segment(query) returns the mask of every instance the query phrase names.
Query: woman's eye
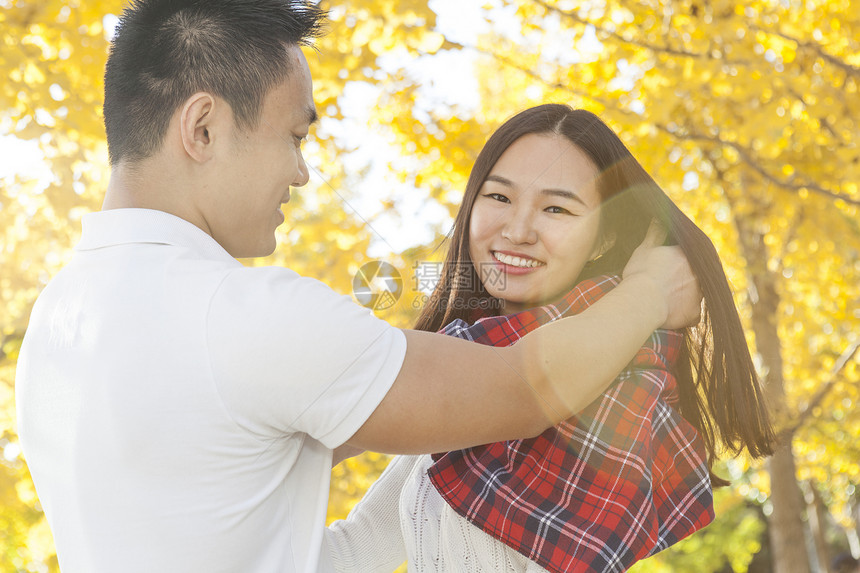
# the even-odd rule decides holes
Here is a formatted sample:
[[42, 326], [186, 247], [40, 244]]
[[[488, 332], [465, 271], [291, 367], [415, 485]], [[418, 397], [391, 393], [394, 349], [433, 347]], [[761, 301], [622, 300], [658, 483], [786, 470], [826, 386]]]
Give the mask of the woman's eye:
[[510, 202], [508, 198], [505, 196], [499, 193], [486, 193], [485, 196], [494, 200], [506, 203]]
[[545, 209], [548, 212], [555, 214], [571, 214], [569, 210], [556, 206], [552, 206]]

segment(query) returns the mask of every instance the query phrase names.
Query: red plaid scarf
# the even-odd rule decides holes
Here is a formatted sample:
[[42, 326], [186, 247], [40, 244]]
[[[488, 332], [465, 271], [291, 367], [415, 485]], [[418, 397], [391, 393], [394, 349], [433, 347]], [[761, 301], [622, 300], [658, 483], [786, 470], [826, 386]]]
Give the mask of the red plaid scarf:
[[[578, 415], [532, 439], [501, 442], [433, 456], [436, 463], [428, 470], [431, 481], [448, 504], [476, 526], [553, 572], [622, 572], [639, 560], [668, 547], [711, 522], [715, 515], [705, 449], [695, 429], [672, 408], [678, 398], [674, 377], [668, 370], [676, 362], [683, 337], [675, 332], [658, 329], [612, 386]], [[480, 319], [472, 327], [460, 319], [444, 327], [443, 333], [488, 345], [508, 346], [545, 323], [581, 312], [618, 284], [618, 277], [602, 277], [582, 282], [558, 303], [512, 315]]]

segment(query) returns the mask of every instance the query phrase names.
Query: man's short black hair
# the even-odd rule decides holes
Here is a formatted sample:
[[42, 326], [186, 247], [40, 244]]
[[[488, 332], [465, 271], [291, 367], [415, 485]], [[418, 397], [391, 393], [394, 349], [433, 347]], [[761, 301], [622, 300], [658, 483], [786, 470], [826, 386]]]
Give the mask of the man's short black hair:
[[307, 45], [320, 34], [326, 12], [307, 0], [134, 0], [123, 12], [113, 40], [106, 67], [104, 114], [111, 165], [123, 161], [135, 162], [150, 156], [161, 147], [171, 116], [182, 103], [197, 91], [208, 91], [228, 101], [240, 129], [253, 129], [258, 124], [265, 95], [288, 76], [290, 68], [285, 47], [291, 45]]

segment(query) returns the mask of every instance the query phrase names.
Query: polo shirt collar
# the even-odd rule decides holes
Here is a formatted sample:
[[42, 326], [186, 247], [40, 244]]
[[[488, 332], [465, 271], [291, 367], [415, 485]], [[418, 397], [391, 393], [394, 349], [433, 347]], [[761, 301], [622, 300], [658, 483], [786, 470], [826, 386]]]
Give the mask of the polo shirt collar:
[[143, 243], [180, 246], [192, 249], [203, 257], [209, 259], [236, 261], [217, 241], [201, 229], [186, 220], [163, 211], [137, 208], [124, 208], [89, 213], [82, 216], [82, 237], [74, 250], [85, 251], [126, 244]]

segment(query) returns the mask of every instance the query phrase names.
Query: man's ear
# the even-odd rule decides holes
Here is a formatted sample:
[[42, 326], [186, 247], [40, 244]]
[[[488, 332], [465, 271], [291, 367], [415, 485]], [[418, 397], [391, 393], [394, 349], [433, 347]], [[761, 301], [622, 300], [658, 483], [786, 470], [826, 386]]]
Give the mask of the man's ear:
[[205, 92], [198, 92], [186, 100], [180, 112], [180, 123], [181, 141], [186, 153], [194, 160], [202, 163], [207, 161], [212, 157], [214, 137], [213, 128], [215, 123], [214, 119], [216, 108], [216, 100], [212, 94]]

